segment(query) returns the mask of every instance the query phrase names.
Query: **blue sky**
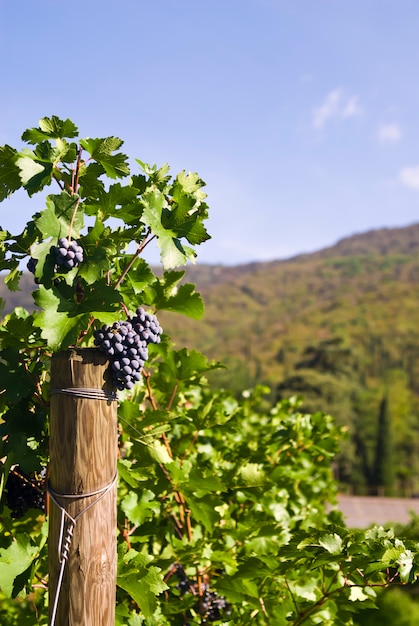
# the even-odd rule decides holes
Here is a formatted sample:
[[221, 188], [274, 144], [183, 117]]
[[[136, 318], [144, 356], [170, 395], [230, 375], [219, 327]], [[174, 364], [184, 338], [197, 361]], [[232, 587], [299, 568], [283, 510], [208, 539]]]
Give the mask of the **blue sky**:
[[[375, 228], [404, 226], [419, 221], [419, 3], [415, 0], [163, 0], [144, 2], [140, 0], [74, 0], [69, 3], [46, 0], [0, 0], [0, 81], [0, 144], [19, 146], [23, 129], [38, 125], [39, 118], [53, 114], [73, 119], [83, 136], [120, 136], [126, 153], [147, 162], [170, 165], [173, 174], [183, 169], [197, 171], [207, 183], [211, 240], [198, 248], [198, 262], [232, 264], [285, 258], [331, 245], [345, 236]], [[40, 200], [20, 195], [0, 205], [0, 225], [16, 233], [39, 207]]]

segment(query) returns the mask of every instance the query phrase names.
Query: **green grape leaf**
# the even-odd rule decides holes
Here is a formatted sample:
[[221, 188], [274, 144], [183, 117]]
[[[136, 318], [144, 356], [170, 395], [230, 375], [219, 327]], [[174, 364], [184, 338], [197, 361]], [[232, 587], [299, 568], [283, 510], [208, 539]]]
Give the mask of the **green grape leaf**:
[[[48, 345], [53, 351], [57, 351], [68, 348], [69, 346], [74, 345], [82, 332], [87, 328], [90, 317], [88, 314], [76, 315], [69, 317], [66, 312], [58, 312], [52, 307], [38, 314], [34, 321], [35, 325], [42, 329], [42, 337], [47, 341]], [[42, 301], [41, 297], [39, 300]]]
[[19, 282], [22, 275], [22, 273], [17, 266], [11, 270], [8, 275], [4, 278], [4, 282], [7, 286], [10, 291], [15, 291], [19, 290]]
[[35, 303], [42, 310], [34, 316], [34, 325], [42, 329], [42, 337], [47, 340], [49, 347], [53, 350], [65, 349], [76, 342], [79, 336], [87, 327], [91, 317], [95, 317], [101, 320], [108, 317], [112, 310], [117, 310], [120, 298], [118, 292], [106, 284], [104, 279], [92, 285], [86, 285], [79, 296], [79, 303], [75, 297], [73, 288], [69, 286], [63, 286], [47, 289], [42, 285], [34, 294]]
[[194, 350], [189, 351], [186, 347], [176, 351], [172, 350], [165, 355], [164, 361], [160, 364], [159, 371], [169, 379], [180, 382], [198, 378], [205, 373], [218, 367], [219, 363], [209, 362], [206, 357], [199, 352]]
[[72, 238], [78, 238], [83, 227], [84, 223], [82, 210], [77, 210], [79, 201], [78, 195], [71, 195], [64, 191], [58, 195], [49, 195], [46, 200], [46, 207], [34, 221], [39, 230], [44, 238], [52, 237], [56, 241], [61, 237], [67, 237], [69, 234], [70, 224], [72, 220], [74, 212], [76, 212], [72, 227]]
[[[79, 179], [79, 192], [82, 198], [96, 199], [97, 195], [104, 191], [105, 187], [104, 183], [100, 178], [105, 172], [104, 168], [98, 162], [90, 162], [88, 165], [82, 164], [80, 168]], [[100, 219], [102, 219], [100, 212], [99, 209], [96, 215]]]
[[127, 161], [128, 157], [124, 153], [111, 154], [116, 150], [120, 148], [123, 143], [119, 138], [113, 137], [108, 137], [103, 139], [84, 139], [80, 140], [80, 144], [91, 156], [95, 160], [103, 167], [107, 175], [112, 179], [119, 178], [129, 175], [130, 170]]
[[18, 156], [18, 152], [13, 148], [7, 145], [5, 145], [0, 147], [0, 203], [15, 191], [19, 189], [22, 185], [20, 174], [20, 170], [16, 163]]
[[25, 534], [18, 534], [8, 548], [0, 549], [0, 588], [8, 597], [12, 597], [14, 589], [14, 583], [16, 578], [28, 569], [39, 550], [38, 546], [31, 545], [30, 538]]
[[12, 405], [19, 402], [27, 396], [33, 394], [33, 382], [30, 375], [21, 365], [10, 360], [5, 361], [6, 353], [5, 355], [3, 350], [2, 359], [0, 362], [0, 405], [3, 405], [4, 402], [8, 402]]
[[56, 161], [60, 161], [64, 163], [72, 163], [76, 160], [77, 156], [77, 144], [73, 143], [69, 143], [64, 139], [56, 139]]
[[140, 608], [146, 618], [151, 618], [157, 607], [157, 603], [156, 596], [169, 588], [164, 582], [158, 568], [148, 564], [149, 558], [131, 549], [123, 558], [119, 565], [117, 580], [117, 585], [128, 593], [133, 598]]
[[45, 165], [38, 162], [33, 158], [26, 156], [20, 156], [16, 162], [18, 167], [20, 171], [20, 177], [23, 185], [27, 185], [28, 182], [33, 178], [45, 172]]
[[16, 164], [19, 169], [21, 181], [29, 196], [43, 189], [43, 187], [51, 182], [52, 177], [53, 163], [39, 160], [33, 152], [27, 151], [23, 151], [16, 161]]
[[189, 474], [187, 481], [187, 487], [188, 491], [193, 491], [197, 498], [201, 498], [212, 492], [222, 491], [226, 491], [225, 485], [221, 482], [219, 478], [208, 473], [204, 473], [201, 469], [193, 468]]
[[[163, 294], [160, 299], [157, 293], [154, 303], [157, 310], [165, 309], [174, 312], [181, 313], [193, 319], [201, 319], [204, 313], [204, 302], [201, 296], [198, 292], [195, 292], [195, 285], [187, 283], [189, 284], [184, 284], [177, 288], [176, 293], [168, 297], [164, 297]], [[153, 290], [157, 291], [154, 283]]]
[[110, 228], [104, 226], [103, 222], [97, 218], [93, 227], [89, 227], [88, 232], [79, 242], [84, 251], [84, 261], [79, 267], [79, 271], [78, 275], [84, 279], [89, 284], [93, 284], [104, 276], [108, 272], [117, 253], [117, 249], [114, 239], [110, 236], [111, 232]]
[[261, 465], [256, 463], [247, 463], [241, 467], [238, 476], [238, 480], [240, 484], [242, 483], [247, 486], [262, 486], [266, 479], [265, 474]]
[[8, 317], [0, 328], [0, 335], [2, 348], [8, 347], [12, 347], [18, 350], [27, 346], [34, 347], [38, 345], [42, 345], [43, 342], [39, 340], [38, 331], [34, 329], [33, 322], [33, 316], [23, 309], [16, 308]]
[[319, 540], [319, 544], [327, 551], [332, 554], [341, 554], [342, 550], [342, 538], [336, 533], [323, 535]]
[[162, 278], [151, 282], [145, 290], [144, 301], [153, 305], [156, 310], [169, 310], [175, 312], [181, 313], [194, 319], [201, 319], [204, 312], [204, 303], [200, 294], [195, 291], [195, 286], [189, 283], [178, 286], [179, 283], [185, 275], [185, 271], [165, 271]]
[[194, 194], [198, 200], [202, 201], [206, 198], [206, 194], [202, 191], [202, 187], [204, 187], [205, 183], [196, 172], [187, 172], [184, 170], [177, 174], [172, 194], [175, 200], [177, 197], [177, 193]]
[[159, 440], [155, 440], [152, 445], [149, 451], [151, 456], [157, 463], [165, 465], [170, 464], [174, 461], [169, 454], [166, 448]]
[[130, 270], [126, 276], [121, 287], [121, 293], [127, 293], [128, 289], [134, 296], [134, 301], [136, 305], [138, 302], [138, 295], [144, 293], [145, 288], [149, 285], [155, 283], [155, 275], [146, 261], [142, 259], [139, 259]]
[[23, 134], [21, 139], [31, 144], [35, 144], [50, 138], [73, 138], [78, 136], [78, 130], [76, 126], [70, 119], [62, 120], [54, 115], [50, 118], [46, 117], [39, 120], [39, 128], [27, 129]]
[[416, 577], [414, 574], [414, 553], [410, 550], [406, 549], [397, 559], [397, 563], [399, 567], [400, 580], [405, 583], [414, 581]]
[[137, 189], [129, 185], [122, 186], [119, 183], [111, 185], [107, 191], [103, 190], [99, 190], [95, 197], [92, 197], [87, 200], [84, 206], [87, 215], [94, 215], [104, 221], [110, 217], [117, 217], [127, 223], [133, 222], [138, 223], [141, 216], [142, 206], [136, 201], [137, 195]]
[[[362, 602], [366, 600], [370, 599], [370, 596], [366, 593], [362, 587], [354, 586], [350, 588], [349, 599], [350, 601], [355, 602]], [[316, 586], [317, 582], [318, 581], [313, 581]], [[308, 598], [306, 599], [310, 599], [312, 598]]]
[[189, 261], [194, 262], [196, 255], [193, 249], [182, 245], [178, 237], [176, 232], [168, 229], [163, 225], [163, 211], [167, 209], [167, 202], [163, 193], [157, 190], [147, 192], [143, 195], [144, 211], [143, 209], [142, 220], [150, 229], [157, 238], [157, 243], [160, 249], [161, 260], [164, 269], [170, 269], [184, 265]]
[[145, 489], [141, 489], [141, 495], [131, 490], [123, 499], [120, 506], [122, 510], [130, 521], [134, 524], [139, 525], [143, 524], [147, 519], [152, 517], [154, 513], [157, 516], [160, 512], [160, 507], [158, 503], [155, 499], [155, 495], [152, 491]]
[[89, 313], [93, 316], [100, 317], [100, 313], [110, 313], [117, 310], [120, 306], [120, 293], [111, 286], [107, 284], [106, 279], [102, 278], [93, 284], [84, 286], [80, 295], [80, 301], [76, 303], [78, 313], [84, 312]]
[[173, 202], [170, 206], [170, 210], [165, 212], [163, 222], [166, 227], [174, 231], [178, 237], [185, 237], [190, 244], [197, 245], [211, 238], [203, 225], [203, 221], [208, 218], [208, 212], [207, 207], [203, 200], [206, 196], [204, 192], [198, 191], [204, 184], [196, 174], [182, 172], [177, 177], [173, 187], [172, 196]]
[[207, 495], [205, 498], [196, 499], [189, 495], [188, 500], [188, 505], [192, 511], [193, 517], [205, 527], [208, 532], [211, 532], [214, 527], [217, 526], [220, 520], [220, 515], [214, 508], [218, 502], [218, 500], [214, 499]]

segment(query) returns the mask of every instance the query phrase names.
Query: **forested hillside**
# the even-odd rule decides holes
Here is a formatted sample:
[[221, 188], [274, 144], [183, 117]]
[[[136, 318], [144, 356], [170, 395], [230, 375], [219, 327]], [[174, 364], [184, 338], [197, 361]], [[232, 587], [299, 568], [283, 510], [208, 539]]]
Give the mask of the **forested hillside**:
[[218, 383], [238, 390], [259, 383], [267, 383], [277, 397], [303, 395], [308, 410], [322, 409], [331, 412], [340, 423], [348, 426], [349, 435], [337, 470], [339, 477], [358, 493], [416, 494], [419, 490], [419, 223], [406, 228], [379, 230], [346, 238], [330, 248], [284, 261], [251, 264], [237, 267], [191, 267], [187, 278], [196, 284], [206, 303], [205, 321], [184, 320], [169, 314], [163, 316], [164, 324], [179, 345], [186, 343], [227, 364], [229, 368], [216, 374]]
[[[217, 384], [240, 391], [257, 383], [268, 384], [274, 397], [303, 396], [307, 410], [324, 410], [334, 415], [339, 423], [347, 426], [349, 435], [336, 470], [340, 480], [356, 493], [377, 493], [408, 495], [419, 493], [419, 223], [405, 228], [378, 230], [346, 238], [330, 248], [286, 260], [230, 267], [218, 266], [197, 266], [188, 268], [187, 280], [196, 284], [204, 299], [206, 308], [204, 320], [196, 321], [173, 314], [161, 312], [161, 321], [178, 346], [186, 345], [226, 364], [227, 369], [213, 373]], [[7, 299], [6, 311], [19, 304], [30, 307], [33, 278], [27, 274], [21, 282], [22, 291], [10, 294], [2, 284], [1, 296]]]

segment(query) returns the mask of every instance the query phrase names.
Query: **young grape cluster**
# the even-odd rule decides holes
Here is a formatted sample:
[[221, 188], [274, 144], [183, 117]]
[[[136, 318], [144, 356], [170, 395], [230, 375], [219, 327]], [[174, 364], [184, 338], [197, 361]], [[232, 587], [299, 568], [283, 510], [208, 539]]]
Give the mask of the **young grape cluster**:
[[223, 619], [224, 615], [229, 615], [231, 611], [231, 606], [223, 596], [219, 596], [216, 591], [211, 591], [208, 584], [204, 583], [200, 583], [200, 597], [199, 594], [198, 583], [194, 580], [189, 579], [182, 565], [178, 564], [175, 570], [179, 582], [176, 586], [182, 596], [188, 593], [191, 593], [198, 597], [197, 601], [193, 607], [194, 611], [201, 616], [201, 624], [211, 623]]
[[94, 343], [103, 352], [110, 357], [113, 383], [118, 390], [132, 389], [134, 385], [141, 377], [141, 371], [148, 358], [148, 343], [159, 343], [162, 329], [154, 315], [146, 312], [140, 306], [131, 320], [115, 322], [112, 326], [105, 325], [100, 329], [94, 331]]
[[45, 512], [45, 470], [41, 473], [39, 477], [30, 477], [23, 473], [19, 466], [15, 466], [9, 473], [5, 486], [6, 502], [8, 507], [11, 511], [11, 518], [19, 518], [23, 516], [28, 509], [39, 509]]
[[70, 240], [67, 238], [60, 238], [55, 250], [56, 254], [56, 260], [57, 266], [62, 266], [67, 269], [71, 269], [78, 266], [79, 264], [83, 262], [83, 248], [74, 240]]

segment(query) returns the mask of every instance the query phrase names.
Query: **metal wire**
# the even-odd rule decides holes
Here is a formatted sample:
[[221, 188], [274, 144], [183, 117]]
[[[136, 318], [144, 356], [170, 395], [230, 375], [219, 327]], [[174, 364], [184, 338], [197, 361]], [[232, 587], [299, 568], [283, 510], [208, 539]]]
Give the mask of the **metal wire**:
[[[50, 626], [54, 626], [58, 607], [59, 598], [61, 590], [65, 567], [68, 558], [74, 530], [78, 519], [88, 510], [101, 500], [115, 485], [118, 477], [117, 472], [110, 483], [104, 487], [95, 491], [85, 494], [61, 494], [57, 492], [47, 482], [47, 490], [53, 503], [58, 507], [61, 513], [60, 531], [58, 541], [58, 560], [60, 564], [60, 569], [51, 614], [51, 619]], [[73, 501], [96, 496], [97, 498], [80, 511], [75, 517], [72, 517], [59, 502], [58, 499], [71, 500]], [[68, 519], [66, 525], [66, 517]]]
[[114, 391], [100, 389], [86, 388], [54, 388], [50, 390], [50, 395], [59, 394], [69, 395], [75, 397], [90, 399], [110, 401], [116, 401], [118, 400], [116, 392]]

